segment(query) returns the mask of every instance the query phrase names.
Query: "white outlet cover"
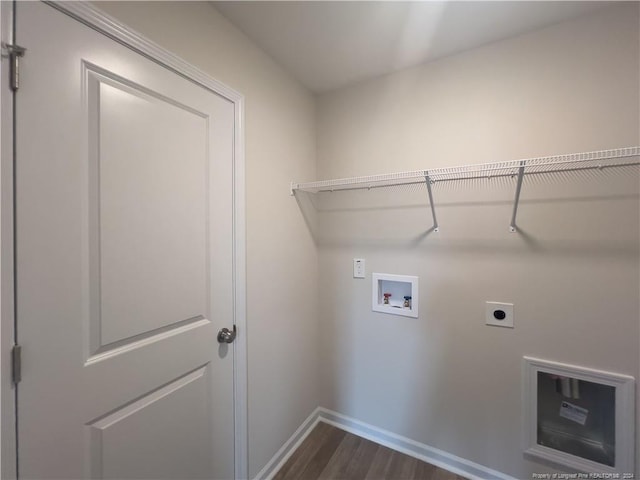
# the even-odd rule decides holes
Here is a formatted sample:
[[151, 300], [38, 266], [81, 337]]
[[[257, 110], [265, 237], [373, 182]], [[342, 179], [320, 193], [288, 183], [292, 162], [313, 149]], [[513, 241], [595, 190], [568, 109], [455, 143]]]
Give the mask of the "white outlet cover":
[[361, 258], [354, 258], [353, 261], [353, 277], [356, 278], [365, 278], [366, 274], [366, 266], [365, 259]]
[[498, 326], [501, 327], [514, 328], [514, 304], [510, 303], [494, 302], [486, 301], [486, 325]]

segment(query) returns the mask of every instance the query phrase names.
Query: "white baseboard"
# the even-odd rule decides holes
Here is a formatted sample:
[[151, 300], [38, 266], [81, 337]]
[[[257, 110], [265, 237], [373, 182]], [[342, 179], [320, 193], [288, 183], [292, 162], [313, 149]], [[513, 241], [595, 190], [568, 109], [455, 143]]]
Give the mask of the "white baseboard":
[[319, 407], [319, 420], [330, 424], [349, 432], [410, 456], [426, 462], [469, 479], [476, 480], [516, 480], [515, 478], [471, 461], [465, 459], [416, 441], [327, 409]]
[[276, 453], [272, 458], [255, 477], [254, 480], [271, 480], [300, 445], [306, 438], [320, 420], [320, 408], [316, 408]]
[[374, 442], [472, 480], [516, 480], [515, 478], [487, 467], [413, 440], [319, 406], [303, 423], [267, 464], [256, 477], [255, 480], [271, 480], [274, 476], [317, 424], [321, 421]]

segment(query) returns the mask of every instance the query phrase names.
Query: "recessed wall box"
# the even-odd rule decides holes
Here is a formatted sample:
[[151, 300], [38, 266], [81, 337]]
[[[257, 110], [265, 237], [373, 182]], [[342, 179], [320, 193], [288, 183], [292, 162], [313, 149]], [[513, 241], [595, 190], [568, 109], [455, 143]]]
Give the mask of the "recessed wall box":
[[417, 318], [419, 310], [419, 301], [418, 280], [417, 276], [398, 275], [379, 273], [372, 273], [372, 310], [383, 313]]
[[569, 471], [608, 474], [597, 478], [621, 478], [634, 471], [635, 439], [635, 378], [625, 375], [529, 357], [523, 357], [523, 378], [524, 384], [523, 403], [524, 423], [523, 428], [525, 456], [554, 463]]

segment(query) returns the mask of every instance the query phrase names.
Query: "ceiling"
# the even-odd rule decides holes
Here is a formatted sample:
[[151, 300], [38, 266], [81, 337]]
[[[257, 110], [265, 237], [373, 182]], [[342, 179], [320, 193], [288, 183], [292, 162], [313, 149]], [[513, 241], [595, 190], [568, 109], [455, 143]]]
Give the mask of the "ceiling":
[[430, 1], [415, 2], [395, 1], [213, 1], [214, 6], [233, 23], [311, 91], [321, 93], [523, 33], [589, 13], [612, 3], [595, 1]]

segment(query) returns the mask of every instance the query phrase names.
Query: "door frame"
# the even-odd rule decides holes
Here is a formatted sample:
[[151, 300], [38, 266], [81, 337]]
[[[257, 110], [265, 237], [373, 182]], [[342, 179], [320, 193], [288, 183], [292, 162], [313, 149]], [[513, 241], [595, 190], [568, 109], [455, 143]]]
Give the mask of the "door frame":
[[[105, 13], [91, 3], [44, 1], [52, 7], [185, 78], [230, 101], [234, 107], [233, 203], [233, 319], [238, 331], [233, 350], [234, 364], [234, 467], [236, 479], [248, 479], [248, 399], [247, 384], [248, 378], [246, 320], [246, 238], [245, 213], [244, 99], [243, 95], [213, 78], [199, 69]], [[0, 68], [0, 242], [1, 247], [0, 264], [0, 354], [1, 358], [0, 387], [0, 471], [2, 478], [15, 478], [17, 474], [16, 402], [17, 392], [12, 382], [11, 351], [16, 339], [15, 312], [14, 165], [13, 117], [14, 97], [9, 84], [9, 65], [3, 47]], [[13, 2], [1, 1], [0, 6], [0, 36], [3, 45], [14, 43], [13, 19], [14, 9]]]

